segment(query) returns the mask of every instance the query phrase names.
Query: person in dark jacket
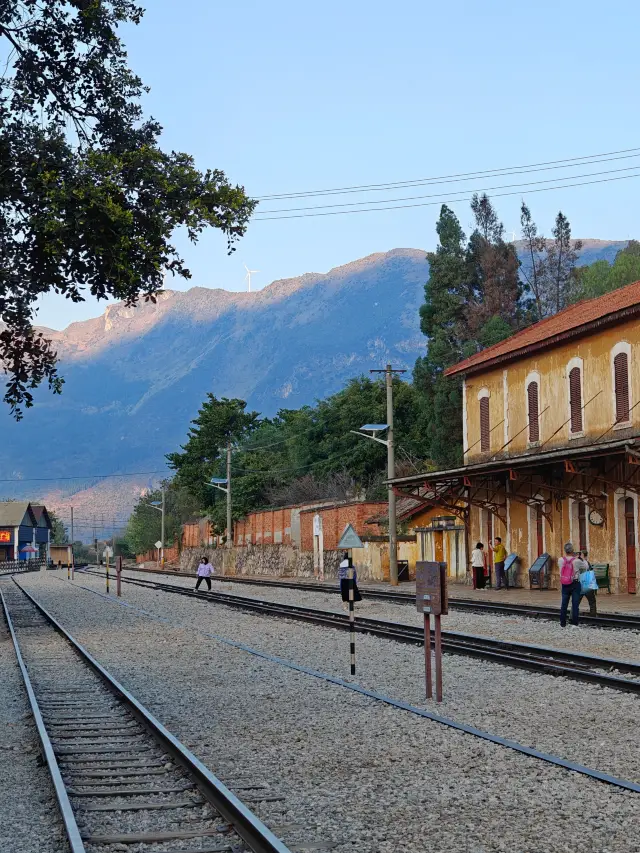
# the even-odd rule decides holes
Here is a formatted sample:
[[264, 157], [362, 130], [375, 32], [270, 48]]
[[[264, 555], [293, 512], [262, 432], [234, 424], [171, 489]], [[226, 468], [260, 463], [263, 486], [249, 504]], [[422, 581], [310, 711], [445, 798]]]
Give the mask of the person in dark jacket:
[[340, 562], [338, 574], [343, 605], [343, 609], [348, 610], [349, 594], [349, 578], [353, 576], [354, 590], [354, 601], [359, 602], [362, 598], [357, 586], [357, 574], [355, 568], [352, 564], [347, 552], [344, 552], [342, 561]]

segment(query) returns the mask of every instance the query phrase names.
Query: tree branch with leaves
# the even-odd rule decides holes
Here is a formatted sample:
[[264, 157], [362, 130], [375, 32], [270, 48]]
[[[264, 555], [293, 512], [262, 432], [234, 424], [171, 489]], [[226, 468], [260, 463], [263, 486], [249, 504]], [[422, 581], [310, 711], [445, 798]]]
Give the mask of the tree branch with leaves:
[[143, 9], [129, 0], [9, 0], [0, 4], [0, 45], [4, 42], [8, 59], [0, 81], [0, 362], [8, 378], [4, 400], [18, 420], [33, 402], [33, 390], [46, 381], [54, 394], [63, 390], [55, 352], [47, 338], [32, 326], [38, 297], [51, 291], [79, 303], [88, 295], [101, 299], [114, 298], [134, 306], [140, 298], [155, 301], [167, 271], [186, 279], [192, 276], [171, 240], [176, 228], [183, 227], [192, 243], [210, 226], [224, 233], [230, 253], [246, 229], [256, 202], [248, 198], [242, 186], [233, 186], [221, 170], [198, 171], [189, 154], [162, 151], [158, 143], [162, 127], [153, 119], [144, 117], [139, 101], [146, 90], [141, 81], [128, 67], [126, 52], [117, 30], [122, 24], [140, 24]]

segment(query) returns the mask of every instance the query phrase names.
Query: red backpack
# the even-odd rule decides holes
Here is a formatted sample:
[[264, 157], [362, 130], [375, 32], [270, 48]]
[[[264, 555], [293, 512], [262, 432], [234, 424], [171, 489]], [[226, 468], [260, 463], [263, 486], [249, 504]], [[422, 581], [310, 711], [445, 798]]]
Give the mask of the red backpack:
[[573, 582], [574, 576], [574, 572], [573, 565], [577, 555], [572, 555], [563, 557], [563, 564], [560, 577], [562, 584], [569, 584]]

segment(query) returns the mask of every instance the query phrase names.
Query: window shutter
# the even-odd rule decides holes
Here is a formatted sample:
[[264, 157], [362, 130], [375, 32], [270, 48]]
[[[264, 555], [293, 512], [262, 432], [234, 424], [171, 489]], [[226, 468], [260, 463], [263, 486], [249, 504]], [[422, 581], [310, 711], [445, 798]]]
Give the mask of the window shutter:
[[527, 387], [528, 403], [529, 429], [529, 442], [535, 442], [539, 441], [539, 412], [538, 383], [532, 380]]
[[481, 452], [490, 452], [490, 428], [489, 405], [489, 397], [483, 397], [480, 401], [480, 421], [481, 443]]
[[581, 382], [581, 372], [579, 367], [575, 367], [569, 372], [570, 399], [571, 433], [581, 432], [583, 428], [582, 407]]
[[630, 413], [629, 392], [628, 359], [627, 353], [622, 352], [615, 355], [614, 364], [615, 398], [616, 404], [616, 422], [624, 422], [629, 420]]

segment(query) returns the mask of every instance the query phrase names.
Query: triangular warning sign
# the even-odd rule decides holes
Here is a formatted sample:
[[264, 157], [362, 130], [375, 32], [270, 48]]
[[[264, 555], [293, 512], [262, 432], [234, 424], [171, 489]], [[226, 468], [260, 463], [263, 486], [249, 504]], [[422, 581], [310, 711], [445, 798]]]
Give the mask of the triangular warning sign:
[[351, 524], [347, 524], [345, 528], [338, 544], [338, 549], [346, 549], [363, 548], [363, 543]]

